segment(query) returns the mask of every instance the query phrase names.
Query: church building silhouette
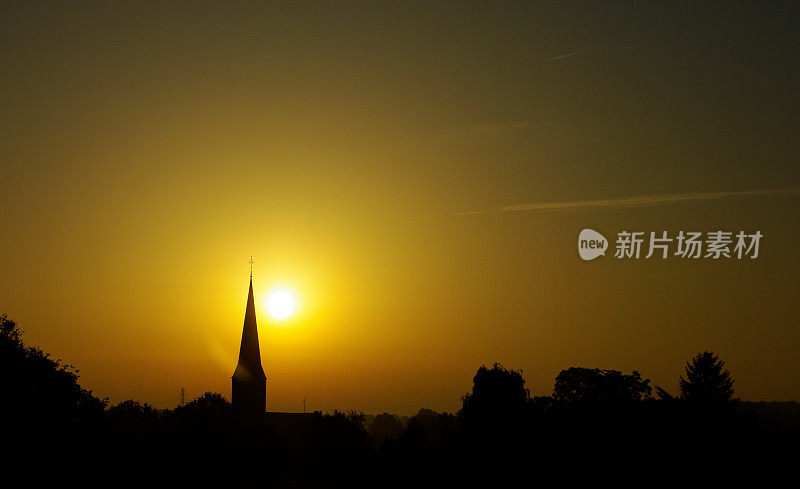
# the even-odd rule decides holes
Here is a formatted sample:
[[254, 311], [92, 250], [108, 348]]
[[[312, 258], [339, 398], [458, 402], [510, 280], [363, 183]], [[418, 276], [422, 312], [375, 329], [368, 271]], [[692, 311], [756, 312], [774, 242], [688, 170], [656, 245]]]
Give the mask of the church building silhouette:
[[264, 424], [271, 425], [279, 432], [285, 435], [295, 435], [308, 429], [313, 421], [322, 414], [318, 411], [312, 413], [266, 412], [266, 376], [262, 367], [253, 288], [252, 270], [251, 272], [249, 288], [241, 341], [238, 362], [232, 378], [231, 402], [235, 418], [240, 422], [251, 424]]
[[241, 342], [238, 363], [232, 378], [232, 388], [231, 401], [234, 412], [238, 419], [257, 420], [264, 417], [266, 405], [266, 377], [262, 367], [261, 360], [253, 290], [252, 277], [251, 273], [249, 289]]

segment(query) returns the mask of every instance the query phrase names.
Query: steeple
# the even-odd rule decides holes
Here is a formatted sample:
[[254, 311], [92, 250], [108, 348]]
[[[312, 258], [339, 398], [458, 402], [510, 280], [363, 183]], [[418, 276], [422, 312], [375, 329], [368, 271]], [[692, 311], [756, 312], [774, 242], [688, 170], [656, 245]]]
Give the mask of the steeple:
[[240, 348], [238, 364], [232, 377], [232, 402], [233, 408], [240, 416], [249, 418], [262, 417], [265, 411], [266, 391], [266, 377], [262, 368], [258, 335], [251, 271], [250, 283]]

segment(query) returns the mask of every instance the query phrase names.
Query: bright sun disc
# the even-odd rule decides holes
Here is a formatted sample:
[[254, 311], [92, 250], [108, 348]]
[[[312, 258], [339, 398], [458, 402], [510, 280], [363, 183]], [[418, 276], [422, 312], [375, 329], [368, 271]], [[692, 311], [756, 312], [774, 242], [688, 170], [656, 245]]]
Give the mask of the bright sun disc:
[[271, 293], [268, 297], [266, 303], [267, 312], [272, 317], [279, 320], [286, 319], [294, 313], [296, 306], [295, 300], [291, 293], [285, 290], [278, 290]]

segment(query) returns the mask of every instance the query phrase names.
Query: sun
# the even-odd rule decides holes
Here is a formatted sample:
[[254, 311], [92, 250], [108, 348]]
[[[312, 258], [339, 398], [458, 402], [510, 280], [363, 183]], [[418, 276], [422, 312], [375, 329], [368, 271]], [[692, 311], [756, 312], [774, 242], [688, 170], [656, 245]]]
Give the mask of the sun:
[[266, 306], [268, 314], [273, 318], [279, 320], [287, 319], [289, 317], [294, 314], [296, 307], [296, 302], [292, 293], [284, 289], [281, 289], [271, 292], [266, 301]]

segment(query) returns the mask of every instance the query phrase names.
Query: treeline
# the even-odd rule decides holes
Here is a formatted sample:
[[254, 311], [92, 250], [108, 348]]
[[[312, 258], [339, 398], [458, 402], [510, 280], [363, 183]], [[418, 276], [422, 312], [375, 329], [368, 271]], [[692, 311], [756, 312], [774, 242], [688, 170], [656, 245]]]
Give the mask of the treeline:
[[628, 374], [613, 370], [569, 368], [557, 375], [551, 396], [532, 397], [521, 373], [496, 364], [477, 369], [471, 391], [463, 396], [461, 409], [455, 414], [422, 410], [407, 419], [385, 413], [368, 418], [358, 412], [306, 415], [299, 423], [246, 425], [235, 418], [229, 402], [221, 394], [207, 393], [173, 410], [159, 410], [131, 399], [112, 406], [78, 385], [77, 371], [35, 348], [24, 345], [15, 322], [0, 315], [0, 369], [3, 397], [0, 410], [5, 447], [12, 447], [12, 456], [2, 458], [9, 470], [62, 480], [79, 478], [85, 485], [112, 480], [114, 485], [146, 484], [239, 487], [494, 487], [533, 485], [537, 479], [554, 477], [568, 484], [605, 480], [638, 481], [686, 477], [686, 469], [716, 477], [717, 482], [744, 467], [769, 467], [771, 471], [797, 456], [797, 424], [781, 422], [789, 418], [771, 415], [769, 407], [736, 400], [732, 375], [716, 354], [701, 352], [686, 362], [679, 392], [668, 393], [634, 371]]

